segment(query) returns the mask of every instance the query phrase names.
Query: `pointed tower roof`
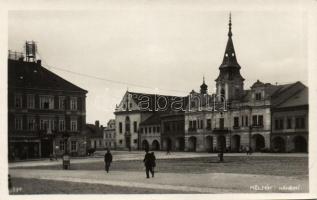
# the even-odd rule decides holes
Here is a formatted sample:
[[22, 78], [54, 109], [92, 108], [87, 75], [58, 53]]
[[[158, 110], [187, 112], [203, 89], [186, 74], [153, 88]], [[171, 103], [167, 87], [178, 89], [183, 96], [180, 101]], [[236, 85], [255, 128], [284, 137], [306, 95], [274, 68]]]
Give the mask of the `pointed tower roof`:
[[229, 19], [229, 24], [228, 39], [224, 55], [223, 61], [219, 68], [232, 67], [236, 67], [240, 69], [241, 68], [237, 61], [236, 56], [232, 39], [232, 35], [231, 26], [232, 26], [231, 19], [231, 14], [230, 12]]

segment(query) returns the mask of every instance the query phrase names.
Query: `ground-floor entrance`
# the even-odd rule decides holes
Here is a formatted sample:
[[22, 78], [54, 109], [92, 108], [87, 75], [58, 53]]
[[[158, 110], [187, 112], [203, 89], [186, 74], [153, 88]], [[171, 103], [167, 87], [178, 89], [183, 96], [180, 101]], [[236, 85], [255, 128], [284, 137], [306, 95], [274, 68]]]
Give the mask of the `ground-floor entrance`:
[[39, 158], [40, 156], [41, 151], [40, 148], [40, 142], [32, 141], [26, 141], [28, 140], [24, 141], [9, 142], [9, 160], [22, 160], [26, 159]]

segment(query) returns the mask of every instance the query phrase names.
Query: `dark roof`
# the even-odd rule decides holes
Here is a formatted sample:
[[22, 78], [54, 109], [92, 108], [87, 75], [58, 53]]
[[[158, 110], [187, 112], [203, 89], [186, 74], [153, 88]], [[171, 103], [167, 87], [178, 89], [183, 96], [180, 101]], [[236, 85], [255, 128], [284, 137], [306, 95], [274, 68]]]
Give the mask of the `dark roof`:
[[84, 132], [86, 133], [86, 136], [93, 137], [103, 137], [103, 131], [101, 127], [97, 127], [96, 125], [92, 124], [86, 124], [84, 128]]
[[142, 126], [147, 125], [156, 125], [160, 124], [160, 113], [157, 112], [153, 114], [148, 118], [139, 124]]
[[294, 107], [299, 106], [303, 106], [308, 105], [308, 89], [307, 87], [299, 91], [282, 103], [277, 106], [279, 108]]
[[157, 109], [157, 106], [161, 107], [159, 108], [164, 108], [165, 104], [166, 106], [166, 101], [164, 100], [167, 100], [167, 107], [166, 111], [172, 111], [172, 107], [176, 106], [178, 107], [181, 105], [178, 103], [174, 103], [172, 106], [172, 102], [182, 102], [182, 106], [183, 110], [185, 110], [188, 102], [188, 97], [171, 96], [165, 95], [154, 94], [138, 93], [132, 92], [128, 92], [128, 94], [132, 95], [132, 99], [136, 102], [135, 103], [142, 107], [142, 105], [147, 107], [147, 103], [144, 103], [148, 101], [149, 105], [149, 109], [143, 109], [146, 110], [151, 110], [153, 111]]
[[43, 67], [39, 64], [34, 62], [28, 62], [16, 60], [8, 60], [8, 83], [9, 87], [17, 87], [28, 88], [43, 89], [54, 90], [71, 91], [76, 92], [87, 93], [87, 91], [75, 85]]
[[[274, 106], [276, 106], [282, 103], [293, 96], [295, 94], [307, 87], [300, 82], [296, 82], [287, 84], [277, 85], [273, 85], [269, 83], [263, 83], [258, 80], [258, 81], [253, 84], [251, 88], [253, 89], [257, 87], [264, 87], [265, 93], [271, 98], [273, 107]], [[250, 101], [251, 97], [251, 90], [244, 90], [244, 94], [241, 99], [241, 101], [245, 102]]]
[[298, 82], [293, 83], [291, 84], [277, 85], [274, 91], [271, 95], [272, 106], [275, 107], [285, 102], [299, 92], [307, 88], [305, 85], [298, 81]]

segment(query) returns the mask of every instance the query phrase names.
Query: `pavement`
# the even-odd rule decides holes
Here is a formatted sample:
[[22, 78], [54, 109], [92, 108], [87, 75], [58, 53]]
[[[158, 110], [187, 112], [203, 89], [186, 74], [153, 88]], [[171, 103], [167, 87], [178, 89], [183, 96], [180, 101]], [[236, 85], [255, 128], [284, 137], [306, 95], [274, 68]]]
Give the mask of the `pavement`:
[[[155, 151], [155, 155], [157, 159], [174, 159], [183, 158], [206, 157], [217, 157], [217, 153], [208, 153], [202, 152], [204, 153], [194, 152], [173, 152], [167, 155], [165, 151]], [[62, 161], [60, 157], [57, 161], [51, 161], [48, 159], [35, 160], [27, 161], [21, 161], [17, 162], [9, 163], [9, 168], [25, 167], [42, 166], [49, 166], [58, 164]], [[144, 156], [144, 151], [133, 151], [129, 152], [119, 151], [112, 151], [113, 159], [114, 161], [125, 160], [143, 160]], [[77, 157], [71, 158], [71, 163], [83, 163], [100, 162], [100, 160], [103, 160], [103, 156], [105, 153], [105, 151], [97, 151], [94, 156], [88, 157]], [[283, 154], [271, 153], [253, 153], [251, 156], [253, 157], [263, 156], [284, 157], [308, 157], [308, 154], [294, 153]], [[250, 156], [243, 153], [225, 153], [223, 157], [230, 156]]]
[[[245, 174], [223, 173], [203, 173], [198, 174], [188, 173], [168, 173], [160, 172], [158, 168], [154, 178], [146, 179], [145, 172], [139, 171], [111, 171], [108, 174], [103, 171], [71, 170], [25, 169], [24, 167], [34, 166], [53, 165], [59, 164], [61, 161], [40, 160], [42, 161], [17, 162], [9, 164], [9, 172], [12, 177], [29, 178], [36, 179], [62, 181], [81, 183], [99, 184], [117, 186], [140, 188], [146, 188], [168, 190], [174, 190], [180, 192], [184, 191], [196, 193], [243, 193], [286, 192], [293, 192], [297, 193], [304, 192], [308, 192], [308, 176], [279, 176], [263, 175]], [[167, 156], [165, 152], [155, 152], [157, 159], [171, 159], [197, 157], [205, 157], [216, 156], [218, 154], [174, 152]], [[127, 153], [121, 152], [113, 152], [114, 160], [143, 160], [144, 152], [132, 152]], [[73, 163], [78, 163], [99, 162], [102, 157], [97, 154], [95, 157], [75, 159], [70, 160]], [[272, 156], [307, 157], [307, 154], [267, 154], [255, 153], [251, 156]], [[244, 154], [225, 154], [225, 156], [247, 156]], [[103, 151], [98, 153], [103, 156]]]
[[[189, 174], [173, 173], [163, 173], [157, 172], [155, 178], [146, 179], [144, 172], [130, 171], [131, 172], [115, 171], [111, 171], [107, 173], [103, 171], [69, 170], [62, 170], [58, 171], [54, 170], [40, 170], [18, 169], [10, 169], [10, 173], [12, 177], [27, 178], [47, 180], [64, 181], [82, 183], [99, 184], [128, 187], [173, 190], [181, 192], [183, 191], [197, 193], [245, 193], [282, 192], [293, 192], [297, 193], [302, 192], [308, 192], [308, 181], [300, 177], [292, 177], [276, 176], [243, 174], [221, 173]], [[283, 185], [287, 188], [292, 187], [290, 191], [280, 189]]]

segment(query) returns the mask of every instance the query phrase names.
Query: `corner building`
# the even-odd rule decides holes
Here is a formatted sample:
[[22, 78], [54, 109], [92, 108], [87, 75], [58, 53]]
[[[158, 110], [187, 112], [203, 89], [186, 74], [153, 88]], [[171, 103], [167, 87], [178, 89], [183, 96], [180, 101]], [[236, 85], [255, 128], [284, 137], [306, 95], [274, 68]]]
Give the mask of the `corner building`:
[[[240, 73], [241, 68], [238, 62], [232, 39], [232, 24], [230, 15], [229, 24], [228, 39], [222, 63], [219, 68], [219, 74], [215, 81], [216, 83], [216, 94], [208, 94], [208, 88], [204, 80], [199, 92], [191, 91], [190, 98], [185, 114], [185, 151], [204, 151], [215, 152], [219, 151], [232, 152], [241, 152], [250, 148], [254, 151], [295, 152], [307, 152], [308, 130], [307, 126], [308, 118], [308, 88], [300, 82], [296, 82], [291, 84], [277, 85], [273, 85], [269, 83], [263, 83], [259, 80], [252, 85], [250, 89], [244, 89], [244, 79]], [[283, 125], [274, 125], [279, 122]], [[279, 121], [274, 118], [283, 119]], [[287, 125], [288, 122], [288, 128], [284, 130]]]

